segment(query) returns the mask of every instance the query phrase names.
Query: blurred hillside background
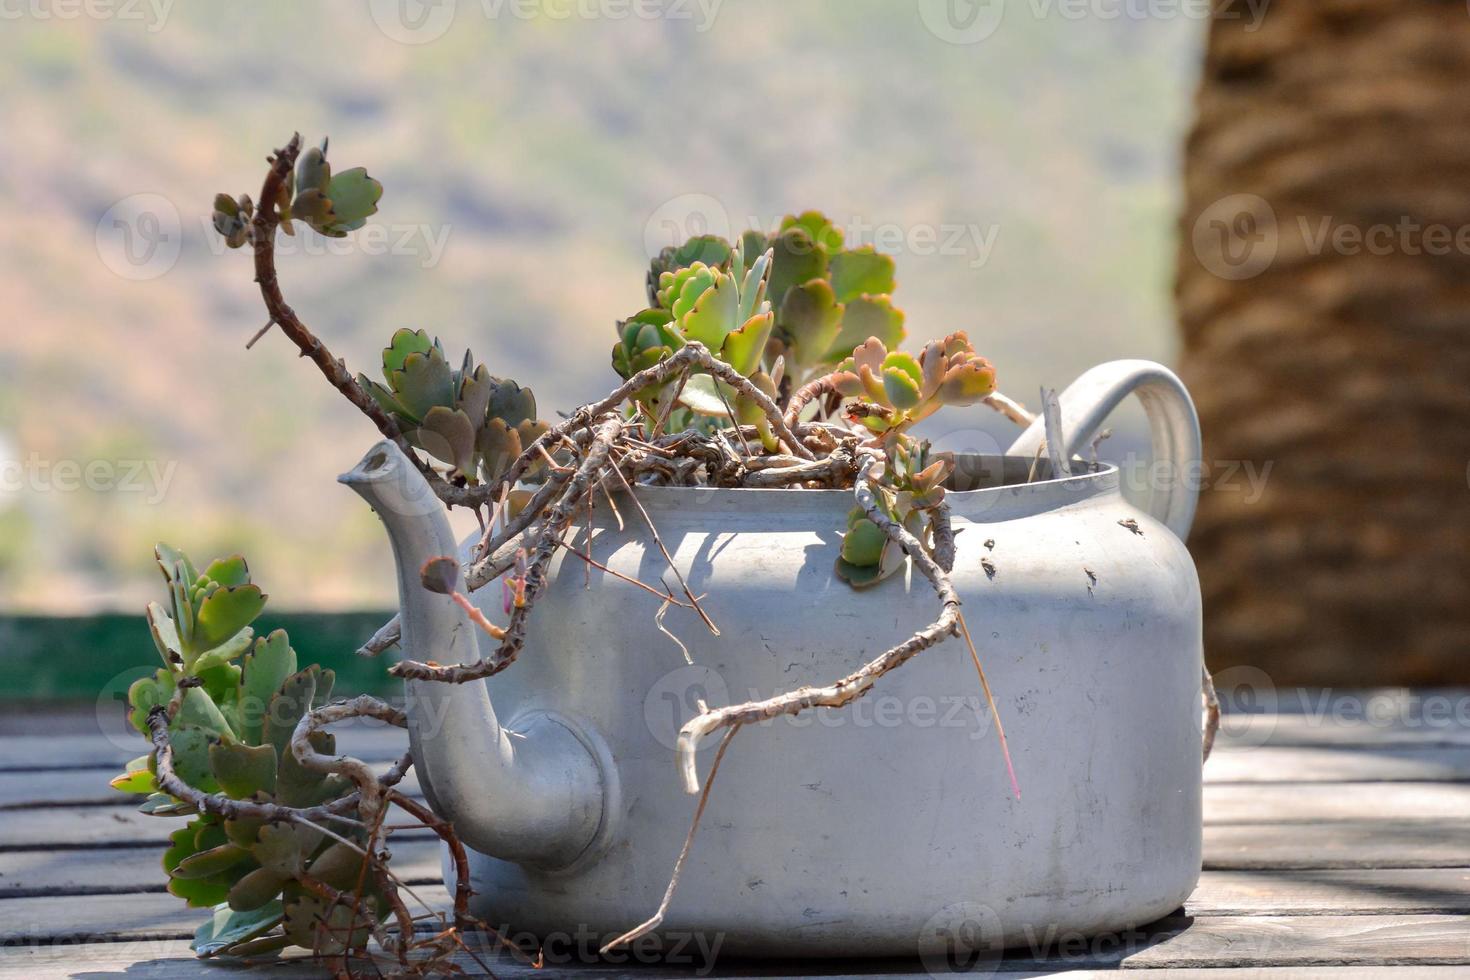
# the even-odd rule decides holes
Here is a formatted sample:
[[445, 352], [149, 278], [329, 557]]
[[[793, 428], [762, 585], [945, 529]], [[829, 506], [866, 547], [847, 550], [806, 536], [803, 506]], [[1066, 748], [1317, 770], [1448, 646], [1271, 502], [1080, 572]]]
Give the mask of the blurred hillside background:
[[[398, 326], [422, 327], [535, 389], [544, 417], [608, 390], [614, 319], [641, 309], [648, 252], [688, 233], [774, 224], [785, 212], [820, 207], [856, 239], [895, 254], [911, 340], [965, 328], [998, 366], [1003, 390], [1034, 406], [1039, 384], [1062, 386], [1095, 361], [1126, 356], [1175, 359], [1171, 301], [1180, 159], [1206, 24], [1184, 11], [1154, 18], [1074, 16], [1039, 0], [998, 4], [871, 0], [806, 5], [770, 0], [475, 2], [212, 3], [156, 0], [65, 20], [46, 2], [8, 8], [0, 28], [0, 303], [4, 322], [0, 382], [0, 602], [8, 612], [133, 611], [158, 591], [151, 545], [164, 538], [200, 557], [242, 550], [279, 608], [385, 608], [394, 597], [385, 541], [370, 512], [333, 481], [377, 436], [277, 334], [245, 352], [243, 343], [265, 322], [246, 252], [227, 252], [207, 224], [215, 192], [258, 192], [266, 153], [299, 129], [309, 141], [329, 134], [337, 167], [365, 166], [387, 186], [373, 234], [330, 245], [306, 231], [281, 254], [286, 297], [351, 368], [376, 374], [380, 347]], [[1005, 445], [1008, 424], [981, 411], [943, 418], [933, 434], [972, 449]], [[1124, 415], [1105, 457], [1143, 448], [1140, 415]]]

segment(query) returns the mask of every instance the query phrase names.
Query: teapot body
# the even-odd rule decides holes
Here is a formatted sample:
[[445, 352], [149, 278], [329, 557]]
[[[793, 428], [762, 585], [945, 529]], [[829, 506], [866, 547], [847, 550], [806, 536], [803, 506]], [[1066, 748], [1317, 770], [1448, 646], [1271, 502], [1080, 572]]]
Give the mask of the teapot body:
[[[1116, 469], [1027, 483], [1028, 458], [973, 457], [970, 489], [949, 494], [957, 545], [952, 577], [1004, 726], [1021, 795], [1012, 793], [995, 725], [968, 649], [958, 637], [926, 650], [844, 708], [815, 710], [743, 728], [729, 745], [660, 936], [733, 954], [849, 956], [911, 954], [968, 935], [994, 947], [1094, 935], [1139, 926], [1178, 909], [1197, 883], [1201, 862], [1201, 617], [1198, 581], [1186, 548], [1172, 532], [1121, 497]], [[572, 730], [601, 762], [605, 801], [594, 841], [567, 866], [549, 869], [472, 853], [476, 914], [493, 926], [543, 937], [583, 934], [603, 943], [652, 915], [662, 899], [696, 806], [675, 769], [674, 736], [704, 703], [717, 707], [834, 681], [936, 618], [939, 606], [929, 583], [911, 569], [861, 591], [834, 575], [834, 561], [852, 498], [847, 491], [638, 488], [637, 494], [679, 570], [720, 632], [715, 636], [689, 608], [672, 607], [660, 618], [661, 599], [562, 550], [516, 663], [488, 681], [489, 697], [509, 732], [555, 721]], [[614, 511], [604, 498], [570, 544], [620, 575], [685, 594], [626, 496]], [[703, 778], [722, 739], [707, 737], [698, 757]], [[499, 590], [475, 593], [493, 619], [501, 616]], [[436, 774], [436, 782], [484, 778], [468, 771]]]

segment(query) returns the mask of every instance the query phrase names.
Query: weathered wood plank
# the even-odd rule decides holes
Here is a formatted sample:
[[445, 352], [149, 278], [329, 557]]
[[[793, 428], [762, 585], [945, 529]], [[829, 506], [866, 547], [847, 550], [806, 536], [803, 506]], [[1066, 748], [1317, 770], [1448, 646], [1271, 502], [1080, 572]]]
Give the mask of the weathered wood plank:
[[[0, 737], [0, 772], [30, 772], [64, 769], [121, 767], [130, 760], [148, 752], [148, 744], [137, 734], [118, 733], [110, 736], [99, 734], [15, 735]], [[344, 724], [338, 732], [340, 748], [366, 761], [389, 762], [400, 757], [407, 749], [407, 736], [400, 730], [383, 727], [369, 728]]]
[[[149, 941], [0, 949], [0, 977], [22, 977], [28, 980], [65, 980], [126, 974], [140, 980], [197, 980], [204, 973], [224, 973], [233, 978], [269, 978], [273, 980], [322, 980], [324, 974], [319, 965], [290, 960], [252, 968], [203, 968], [181, 940]], [[742, 963], [726, 960], [707, 970], [641, 964], [633, 968], [619, 965], [560, 967], [561, 974], [598, 980], [668, 980], [698, 976], [718, 980], [759, 976], [771, 980], [793, 980], [818, 975], [834, 980], [853, 980], [880, 976], [887, 980], [933, 980], [933, 975], [910, 962], [877, 961], [865, 969], [853, 961], [778, 963]], [[1226, 968], [1185, 968], [1154, 974], [1168, 980], [1451, 980], [1466, 975], [1461, 967], [1334, 966], [1330, 967]], [[1003, 976], [1016, 979], [1065, 976], [1069, 980], [1096, 980], [1117, 975], [1110, 971], [1056, 971], [1003, 964]], [[508, 980], [547, 980], [554, 975], [502, 958], [489, 961], [496, 976]], [[480, 965], [465, 955], [455, 960], [470, 976], [484, 975]]]
[[1210, 825], [1204, 828], [1204, 867], [1208, 870], [1255, 870], [1393, 868], [1449, 868], [1463, 866], [1470, 851], [1470, 826], [1463, 820], [1390, 821], [1376, 820], [1325, 824], [1302, 823]]
[[1217, 967], [1222, 966], [1451, 965], [1470, 964], [1470, 920], [1462, 916], [1405, 915], [1401, 916], [1362, 915], [1358, 916], [1197, 916], [1177, 935], [1126, 955], [1122, 963], [1131, 968]]
[[1371, 869], [1232, 872], [1228, 871], [1207, 871], [1202, 874], [1198, 888], [1185, 905], [1191, 915], [1298, 915], [1386, 913], [1403, 914], [1470, 914], [1470, 867], [1435, 869]]
[[1207, 825], [1246, 823], [1268, 823], [1345, 821], [1362, 819], [1385, 820], [1465, 820], [1462, 839], [1470, 842], [1470, 783], [1383, 783], [1299, 784], [1212, 784], [1204, 788], [1204, 818]]
[[[1470, 962], [1470, 921], [1461, 916], [1402, 915], [1394, 916], [1361, 915], [1357, 916], [1206, 916], [1164, 921], [1152, 927], [1112, 936], [1088, 938], [1042, 934], [1017, 938], [1022, 945], [998, 965], [1003, 972], [1048, 967], [1055, 970], [1115, 966], [1138, 969], [1268, 966], [1463, 966]], [[8, 952], [58, 941], [84, 941], [97, 935], [127, 940], [129, 962], [157, 959], [159, 947], [136, 944], [138, 940], [181, 939], [191, 934], [199, 919], [198, 910], [183, 909], [168, 895], [98, 896], [67, 919], [59, 919], [54, 906], [68, 899], [17, 899], [0, 902], [0, 935]], [[447, 904], [448, 894], [437, 890], [431, 900]], [[35, 923], [62, 920], [67, 924], [48, 928]], [[838, 968], [851, 971], [852, 962]]]
[[[164, 818], [144, 815], [129, 807], [43, 807], [8, 811], [0, 821], [0, 852], [19, 850], [70, 850], [101, 847], [152, 846], [164, 843], [170, 833], [181, 825], [177, 818]], [[405, 831], [395, 834], [395, 839], [410, 839], [415, 836], [423, 836], [428, 831]]]
[[[161, 866], [162, 847], [124, 847], [61, 851], [36, 850], [0, 852], [0, 898], [109, 894], [164, 891], [166, 881]], [[391, 839], [394, 873], [409, 884], [440, 881], [439, 845], [436, 840], [422, 837], [410, 839], [406, 833], [394, 833]]]
[[1203, 769], [1206, 784], [1280, 782], [1431, 782], [1470, 781], [1470, 747], [1431, 745], [1394, 745], [1365, 749], [1360, 746], [1311, 747], [1269, 746], [1244, 749], [1222, 748], [1213, 754]]
[[[175, 896], [164, 893], [135, 893], [131, 894], [88, 896], [83, 902], [72, 896], [49, 896], [0, 900], [0, 943], [15, 945], [40, 942], [133, 939], [190, 939], [206, 914], [204, 910], [189, 908]], [[450, 908], [451, 900], [441, 884], [413, 886], [413, 891], [437, 910]]]
[[[86, 768], [34, 773], [0, 772], [0, 811], [31, 808], [41, 806], [135, 806], [142, 798], [123, 795], [108, 785], [109, 780], [120, 771], [116, 768]], [[412, 796], [421, 796], [416, 775], [411, 771], [400, 785], [400, 789]], [[377, 762], [374, 767], [381, 772], [387, 768], [388, 762]]]

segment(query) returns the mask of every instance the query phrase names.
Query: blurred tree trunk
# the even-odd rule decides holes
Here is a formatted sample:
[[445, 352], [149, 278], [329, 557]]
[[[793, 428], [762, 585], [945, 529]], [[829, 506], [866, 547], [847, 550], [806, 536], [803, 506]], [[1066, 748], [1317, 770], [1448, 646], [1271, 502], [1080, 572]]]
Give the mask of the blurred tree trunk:
[[[1247, 663], [1263, 668], [1277, 684], [1470, 683], [1470, 155], [1470, 12], [1463, 0], [1272, 0], [1255, 30], [1252, 8], [1242, 3], [1218, 9], [1211, 25], [1194, 129], [1188, 139], [1177, 300], [1184, 340], [1183, 374], [1201, 410], [1208, 476], [1191, 542], [1206, 593], [1206, 655], [1214, 669]], [[1268, 472], [1259, 499], [1237, 464]]]

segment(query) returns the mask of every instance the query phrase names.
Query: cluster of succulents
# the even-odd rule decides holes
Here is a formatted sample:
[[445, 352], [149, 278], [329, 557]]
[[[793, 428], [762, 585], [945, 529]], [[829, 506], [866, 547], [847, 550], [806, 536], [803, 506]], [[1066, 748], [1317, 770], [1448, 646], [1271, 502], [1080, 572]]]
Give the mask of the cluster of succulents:
[[381, 355], [385, 386], [359, 373], [357, 381], [397, 423], [409, 443], [450, 467], [451, 478], [470, 484], [496, 481], [532, 441], [548, 430], [547, 423], [537, 419], [535, 395], [512, 380], [495, 377], [467, 351], [458, 370], [451, 367], [437, 338], [431, 339], [425, 331], [405, 329], [397, 331]]
[[876, 338], [892, 349], [905, 339], [904, 313], [891, 304], [895, 284], [895, 260], [869, 246], [844, 248], [844, 233], [819, 212], [810, 211], [784, 218], [775, 234], [766, 237], [757, 232], [746, 232], [742, 239], [748, 244], [771, 249], [774, 258], [769, 297], [777, 314], [772, 353], [783, 357], [793, 384], [799, 385], [816, 374], [827, 372], [869, 338]]
[[[965, 332], [956, 332], [928, 344], [918, 357], [889, 349], [876, 337], [857, 347], [831, 377], [834, 388], [851, 399], [849, 416], [875, 434], [874, 439], [884, 449], [884, 474], [878, 489], [879, 505], [887, 515], [926, 543], [930, 542], [928, 516], [943, 500], [943, 483], [954, 469], [952, 457], [931, 457], [928, 441], [914, 438], [907, 430], [945, 405], [962, 406], [977, 403], [995, 390], [994, 366], [974, 351]], [[850, 514], [837, 567], [838, 575], [859, 588], [881, 580], [903, 565], [902, 552], [858, 508]]]
[[[341, 238], [364, 226], [368, 217], [377, 212], [383, 189], [381, 183], [369, 176], [365, 168], [355, 168], [335, 174], [326, 158], [328, 142], [324, 139], [320, 147], [311, 147], [301, 154], [294, 171], [288, 175], [274, 202], [282, 230], [289, 235], [295, 235], [293, 221], [300, 220], [325, 237]], [[218, 194], [214, 200], [213, 225], [231, 248], [242, 247], [249, 239], [249, 227], [254, 208], [249, 197], [232, 198], [226, 194]]]
[[[929, 442], [894, 432], [884, 440], [886, 450], [882, 478], [874, 488], [878, 506], [887, 517], [902, 526], [928, 547], [932, 545], [932, 525], [927, 517], [945, 498], [943, 484], [953, 471], [954, 461], [951, 455], [932, 453]], [[849, 513], [836, 568], [837, 574], [856, 589], [877, 583], [902, 567], [905, 561], [904, 553], [867, 515], [861, 507], [855, 507]]]
[[[904, 314], [891, 303], [895, 283], [893, 259], [868, 246], [845, 248], [843, 232], [817, 211], [784, 217], [774, 234], [748, 229], [733, 244], [718, 236], [702, 235], [665, 249], [652, 260], [647, 284], [650, 307], [618, 324], [618, 342], [613, 351], [613, 367], [625, 378], [666, 358], [689, 338], [699, 340], [769, 393], [788, 389], [832, 368], [870, 337], [893, 348], [904, 339]], [[683, 402], [704, 415], [725, 416], [712, 381], [699, 381]], [[752, 406], [733, 406], [743, 422], [761, 424]], [[670, 392], [640, 391], [639, 401], [649, 408]], [[692, 323], [685, 319], [696, 309], [699, 313]], [[706, 292], [718, 285], [721, 289], [705, 298]]]
[[[304, 768], [290, 751], [289, 742], [300, 718], [329, 699], [335, 675], [315, 665], [301, 669], [284, 631], [257, 638], [250, 626], [267, 601], [240, 555], [216, 560], [199, 573], [183, 553], [159, 544], [156, 554], [168, 588], [169, 603], [148, 606], [148, 622], [164, 667], [134, 683], [128, 693], [131, 724], [147, 737], [150, 713], [166, 711], [175, 774], [194, 789], [235, 799], [308, 808], [338, 799], [354, 790], [349, 780]], [[364, 943], [371, 917], [383, 907], [374, 892], [351, 828], [341, 833], [352, 845], [305, 826], [247, 819], [225, 820], [163, 791], [158, 784], [156, 752], [135, 759], [111, 784], [121, 792], [146, 795], [140, 811], [154, 816], [190, 816], [189, 822], [173, 833], [163, 859], [170, 893], [215, 914], [198, 929], [193, 947], [203, 955], [256, 953], [298, 945], [329, 954]], [[326, 900], [327, 889], [362, 895], [359, 911]], [[334, 736], [321, 731], [311, 738], [315, 750], [334, 754]]]
[[[689, 341], [698, 341], [772, 398], [776, 395], [782, 369], [779, 362], [768, 371], [764, 359], [775, 320], [767, 294], [773, 261], [769, 249], [748, 263], [742, 244], [721, 249], [707, 244], [681, 253], [684, 258], [695, 253], [724, 258], [714, 265], [697, 258], [687, 265], [665, 262], [650, 293], [655, 304], [618, 325], [619, 339], [612, 352], [613, 367], [623, 378], [663, 360]], [[656, 414], [677, 387], [679, 402], [698, 415], [714, 418], [729, 418], [758, 427], [767, 446], [775, 446], [766, 418], [757, 406], [726, 383], [702, 372], [663, 389], [637, 392], [638, 400], [650, 414]]]
[[891, 350], [881, 339], [874, 337], [854, 349], [832, 375], [833, 387], [843, 395], [860, 400], [854, 417], [875, 433], [902, 432], [945, 406], [964, 406], [977, 403], [995, 391], [996, 373], [989, 361], [975, 352], [965, 332], [958, 331], [928, 344], [917, 358], [904, 351]]

